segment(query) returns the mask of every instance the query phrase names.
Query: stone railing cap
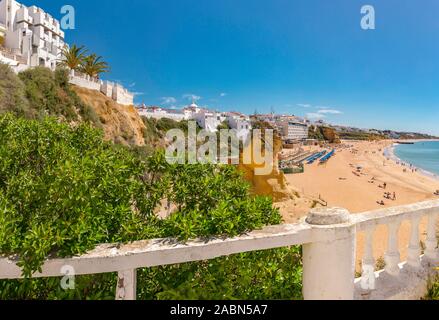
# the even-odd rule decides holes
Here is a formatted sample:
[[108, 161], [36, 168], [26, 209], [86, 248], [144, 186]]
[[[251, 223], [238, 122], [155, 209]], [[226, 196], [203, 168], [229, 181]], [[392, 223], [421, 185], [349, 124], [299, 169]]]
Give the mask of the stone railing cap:
[[348, 223], [350, 220], [350, 214], [348, 210], [341, 208], [333, 207], [335, 208], [315, 208], [311, 210], [306, 219], [306, 223], [313, 225], [330, 225]]

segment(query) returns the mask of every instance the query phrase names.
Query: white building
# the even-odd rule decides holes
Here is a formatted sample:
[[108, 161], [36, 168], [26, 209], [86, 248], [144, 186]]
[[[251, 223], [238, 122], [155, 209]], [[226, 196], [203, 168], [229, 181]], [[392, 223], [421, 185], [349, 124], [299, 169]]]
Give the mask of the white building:
[[227, 121], [230, 128], [236, 130], [238, 138], [242, 139], [246, 139], [251, 131], [252, 128], [250, 118], [247, 116], [241, 113], [235, 112], [227, 112], [226, 115]]
[[171, 119], [177, 121], [181, 121], [186, 119], [185, 114], [180, 110], [166, 109], [161, 107], [155, 106], [149, 107], [142, 105], [138, 110], [140, 116], [144, 116], [148, 118], [159, 119], [166, 118]]
[[223, 122], [227, 120], [227, 118], [224, 114], [214, 111], [199, 107], [197, 104], [193, 103], [182, 110], [176, 110], [159, 107], [149, 107], [143, 106], [138, 109], [139, 115], [157, 119], [166, 118], [172, 119], [176, 121], [189, 120], [193, 120], [197, 122], [198, 126], [207, 131], [212, 133], [218, 131], [218, 126]]
[[309, 131], [308, 126], [307, 124], [295, 121], [284, 121], [286, 122], [279, 123], [278, 126], [281, 130], [282, 135], [285, 140], [302, 140], [307, 139], [309, 135]]
[[[27, 7], [14, 0], [0, 0], [0, 36], [3, 40], [3, 46], [0, 46], [0, 62], [10, 65], [13, 70], [18, 73], [32, 67], [42, 66], [55, 70], [58, 63], [62, 56], [62, 52], [66, 45], [64, 40], [65, 34], [61, 29], [60, 22], [40, 8], [35, 6]], [[134, 105], [134, 94], [130, 92], [121, 85], [110, 82], [97, 79], [71, 71], [69, 83], [85, 88], [101, 92], [121, 105]]]
[[[64, 39], [65, 35], [61, 29], [59, 21], [55, 19], [41, 9], [35, 6], [27, 7], [13, 0], [0, 0], [0, 28], [4, 34], [5, 39], [4, 44], [8, 51], [3, 50], [3, 57], [4, 59], [6, 54], [13, 54], [16, 64], [10, 65], [15, 69], [20, 65], [27, 65], [27, 67], [44, 66], [53, 70], [55, 69], [61, 53], [65, 45]], [[7, 62], [3, 59], [2, 62]]]
[[221, 124], [221, 120], [219, 115], [215, 112], [214, 112], [207, 110], [202, 110], [202, 111], [193, 115], [193, 119], [196, 120], [197, 123], [200, 127], [209, 132], [216, 132], [218, 131], [217, 127]]

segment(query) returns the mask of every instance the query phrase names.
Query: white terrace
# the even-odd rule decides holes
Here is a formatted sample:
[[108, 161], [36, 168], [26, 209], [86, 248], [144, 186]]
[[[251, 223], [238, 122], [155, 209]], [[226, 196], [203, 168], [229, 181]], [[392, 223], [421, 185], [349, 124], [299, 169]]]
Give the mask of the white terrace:
[[[116, 299], [132, 300], [136, 298], [136, 269], [141, 268], [205, 260], [239, 253], [297, 245], [303, 245], [303, 293], [306, 300], [325, 299], [421, 299], [426, 293], [427, 281], [433, 277], [439, 261], [438, 241], [436, 233], [436, 225], [439, 214], [439, 199], [415, 204], [352, 215], [340, 208], [313, 210], [301, 224], [273, 226], [238, 237], [225, 239], [213, 238], [207, 241], [201, 239], [180, 243], [172, 239], [160, 239], [137, 242], [125, 245], [102, 245], [85, 255], [73, 258], [48, 260], [42, 268], [42, 273], [37, 273], [33, 277], [59, 277], [63, 266], [68, 265], [73, 267], [77, 275], [118, 272], [118, 282]], [[385, 270], [374, 272], [375, 262], [372, 254], [374, 231], [378, 225], [386, 225], [388, 229], [388, 242], [385, 257], [386, 265]], [[408, 261], [401, 262], [397, 235], [401, 222], [406, 220], [411, 222], [411, 236], [408, 252]], [[356, 237], [363, 231], [366, 235], [365, 253], [362, 262], [363, 273], [361, 278], [355, 279]], [[21, 278], [21, 270], [14, 262], [3, 257], [0, 261], [0, 279], [14, 279]], [[419, 223], [424, 216], [428, 219], [427, 236], [425, 250], [421, 249]]]

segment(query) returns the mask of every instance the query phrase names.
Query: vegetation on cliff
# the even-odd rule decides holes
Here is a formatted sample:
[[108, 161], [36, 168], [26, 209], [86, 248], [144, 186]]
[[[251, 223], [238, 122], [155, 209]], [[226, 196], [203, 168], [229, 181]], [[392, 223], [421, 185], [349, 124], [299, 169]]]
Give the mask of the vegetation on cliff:
[[94, 110], [80, 99], [71, 88], [68, 82], [68, 72], [64, 69], [58, 69], [55, 73], [46, 68], [39, 67], [27, 70], [17, 75], [6, 65], [0, 63], [0, 113], [12, 112], [15, 115], [29, 119], [41, 119], [47, 116], [53, 116], [71, 122], [89, 122], [98, 127], [100, 126], [100, 122]]

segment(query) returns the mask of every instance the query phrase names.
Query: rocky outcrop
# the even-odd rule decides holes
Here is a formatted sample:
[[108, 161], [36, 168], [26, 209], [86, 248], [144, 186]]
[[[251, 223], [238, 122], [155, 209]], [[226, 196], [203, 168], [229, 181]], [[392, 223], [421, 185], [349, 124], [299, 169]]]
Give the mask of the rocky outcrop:
[[273, 168], [270, 174], [258, 175], [256, 172], [257, 169], [261, 169], [264, 165], [255, 164], [254, 156], [251, 157], [251, 163], [245, 163], [244, 158], [245, 153], [252, 154], [249, 150], [253, 150], [253, 140], [244, 146], [244, 150], [240, 153], [240, 162], [237, 168], [243, 173], [244, 177], [251, 185], [253, 193], [257, 195], [270, 196], [272, 197], [274, 202], [279, 202], [291, 199], [293, 198], [293, 191], [287, 184], [284, 174], [279, 169], [279, 154], [282, 149], [282, 141], [277, 135], [274, 138], [273, 154], [271, 156], [273, 160]]
[[327, 141], [330, 143], [335, 143], [339, 144], [340, 143], [340, 139], [338, 135], [335, 130], [335, 129], [327, 127], [321, 127], [322, 133], [326, 141]]
[[126, 106], [120, 105], [100, 92], [79, 87], [72, 85], [72, 88], [81, 99], [85, 103], [91, 106], [99, 117], [104, 132], [104, 136], [107, 140], [127, 145], [141, 146], [145, 146], [144, 135], [145, 126], [137, 111], [134, 106]]

